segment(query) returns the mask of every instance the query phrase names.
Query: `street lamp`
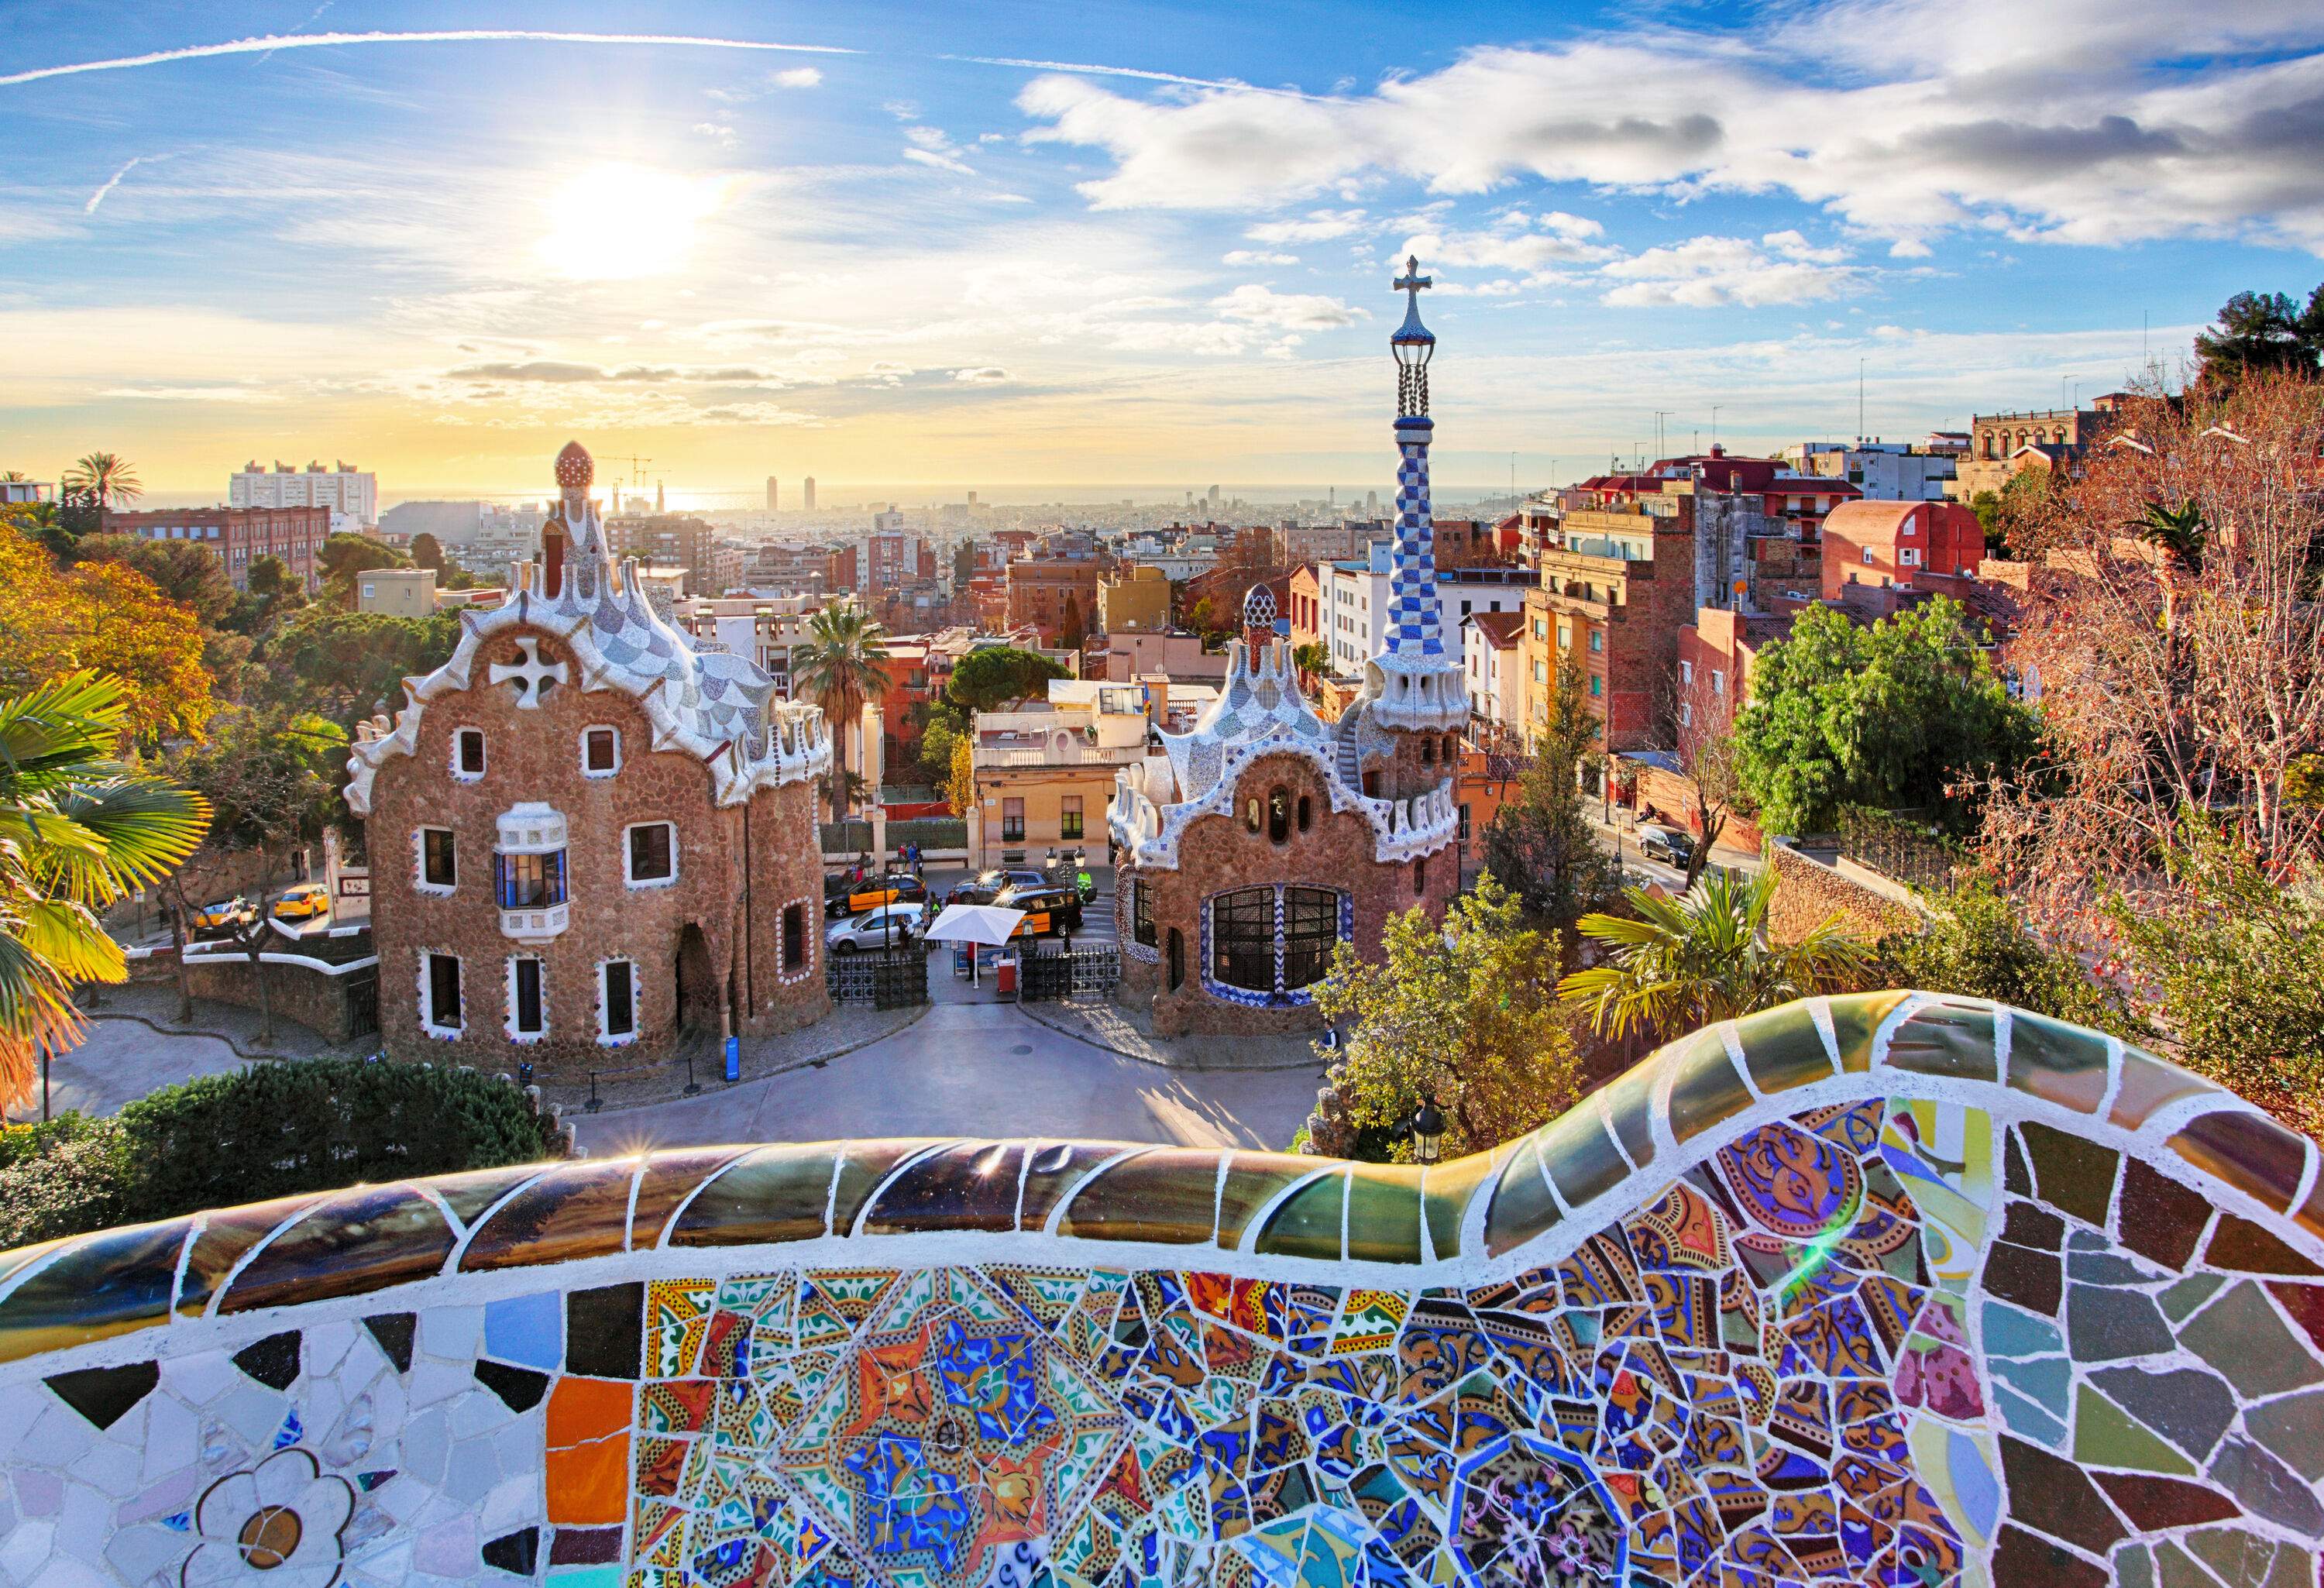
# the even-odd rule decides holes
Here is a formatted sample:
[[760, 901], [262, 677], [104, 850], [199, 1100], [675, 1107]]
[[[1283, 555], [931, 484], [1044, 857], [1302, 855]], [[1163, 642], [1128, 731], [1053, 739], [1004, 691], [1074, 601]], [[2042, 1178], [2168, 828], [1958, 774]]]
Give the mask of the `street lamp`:
[[1410, 1127], [1413, 1140], [1415, 1161], [1425, 1167], [1439, 1162], [1445, 1121], [1432, 1098], [1424, 1102], [1412, 1117]]

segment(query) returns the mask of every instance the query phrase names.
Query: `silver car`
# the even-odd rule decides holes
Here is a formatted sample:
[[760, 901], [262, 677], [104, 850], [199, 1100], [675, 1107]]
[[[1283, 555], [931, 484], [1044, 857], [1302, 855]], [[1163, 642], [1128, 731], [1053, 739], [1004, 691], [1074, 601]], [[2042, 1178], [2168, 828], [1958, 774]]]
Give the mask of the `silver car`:
[[898, 902], [885, 905], [832, 925], [826, 931], [826, 950], [835, 953], [873, 951], [907, 945], [919, 937], [924, 928], [925, 905], [916, 902]]

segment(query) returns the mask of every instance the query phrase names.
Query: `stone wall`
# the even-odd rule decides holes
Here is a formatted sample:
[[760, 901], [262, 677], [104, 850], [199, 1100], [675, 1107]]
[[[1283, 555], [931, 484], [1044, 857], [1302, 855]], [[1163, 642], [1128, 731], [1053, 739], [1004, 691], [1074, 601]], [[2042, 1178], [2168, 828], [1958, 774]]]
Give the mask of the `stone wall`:
[[[1342, 891], [1351, 896], [1350, 937], [1365, 956], [1377, 958], [1388, 919], [1420, 903], [1440, 916], [1458, 889], [1456, 851], [1451, 844], [1417, 862], [1383, 863], [1376, 859], [1374, 830], [1361, 814], [1332, 810], [1327, 784], [1312, 762], [1296, 754], [1269, 754], [1250, 762], [1238, 780], [1233, 813], [1205, 816], [1190, 824], [1180, 839], [1176, 870], [1123, 866], [1116, 875], [1116, 900], [1124, 958], [1117, 998], [1151, 1006], [1157, 1035], [1291, 1031], [1321, 1028], [1321, 1017], [1306, 1003], [1260, 1009], [1221, 998], [1204, 985], [1203, 928], [1205, 899], [1251, 886], [1283, 884]], [[1267, 836], [1263, 815], [1271, 789], [1285, 788], [1295, 808], [1302, 798], [1309, 802], [1310, 827], [1277, 845]], [[1149, 889], [1157, 957], [1149, 961], [1132, 951], [1131, 902], [1137, 889]], [[1167, 984], [1168, 935], [1175, 928], [1182, 936], [1185, 976], [1175, 992]], [[1261, 829], [1252, 833], [1243, 815], [1253, 800], [1262, 813]]]
[[1766, 846], [1766, 863], [1775, 868], [1777, 882], [1769, 909], [1769, 933], [1778, 942], [1794, 942], [1827, 918], [1837, 913], [1854, 930], [1869, 940], [1916, 926], [1925, 918], [1907, 889], [1846, 858], [1829, 863], [1803, 853], [1786, 840], [1775, 839]]
[[[364, 973], [350, 971], [337, 974], [310, 965], [271, 963], [265, 965], [266, 995], [275, 1016], [301, 1024], [335, 1044], [355, 1037], [346, 989], [348, 975]], [[189, 959], [186, 969], [191, 996], [254, 1011], [261, 1007], [256, 972], [244, 956]]]
[[[503, 1069], [530, 1058], [545, 1077], [646, 1066], [669, 1058], [685, 1028], [714, 1039], [726, 1027], [749, 1034], [788, 1029], [829, 1012], [822, 979], [821, 863], [811, 787], [799, 783], [756, 792], [746, 805], [715, 806], [710, 770], [689, 753], [653, 749], [653, 725], [640, 704], [620, 688], [552, 688], [535, 708], [519, 707], [513, 690], [486, 683], [490, 665], [520, 658], [513, 632], [479, 651], [470, 689], [440, 694], [425, 706], [414, 753], [382, 764], [367, 823], [383, 1042], [397, 1056]], [[552, 938], [518, 941], [503, 933], [492, 872], [499, 816], [523, 800], [548, 803], [567, 822], [567, 928]], [[675, 881], [635, 887], [625, 881], [626, 828], [653, 820], [674, 824], [678, 848]], [[460, 958], [463, 1023], [456, 1036], [430, 1031], [420, 1020], [424, 956], [441, 952]], [[546, 1031], [524, 1041], [512, 1030], [511, 963], [520, 956], [541, 959]], [[635, 1035], [627, 1039], [604, 1034], [600, 965], [613, 958], [634, 963]], [[448, 896], [422, 886], [416, 835], [425, 826], [455, 832], [458, 878]], [[584, 776], [581, 737], [592, 726], [619, 733], [619, 770], [611, 776]], [[486, 771], [473, 780], [452, 772], [453, 734], [472, 726], [485, 734]], [[782, 910], [810, 900], [803, 965], [780, 965]], [[553, 634], [528, 630], [544, 663], [562, 663], [579, 679], [578, 660]]]
[[938, 1141], [713, 1148], [385, 1185], [73, 1240], [0, 1260], [0, 1572], [11, 1583], [452, 1584], [1101, 1584], [1866, 1583], [1988, 1588], [2313, 1583], [2324, 1529], [2324, 1207], [2316, 1148], [2197, 1078], [2092, 1032], [1978, 1002], [1891, 992], [1796, 1004], [1678, 1041], [1511, 1149], [1423, 1170], [1216, 1149]]

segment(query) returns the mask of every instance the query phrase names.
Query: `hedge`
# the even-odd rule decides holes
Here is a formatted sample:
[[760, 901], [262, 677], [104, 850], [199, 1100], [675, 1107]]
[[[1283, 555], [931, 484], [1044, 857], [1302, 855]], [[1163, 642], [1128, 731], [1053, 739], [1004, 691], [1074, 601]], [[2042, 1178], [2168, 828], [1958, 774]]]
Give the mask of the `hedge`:
[[315, 1190], [532, 1161], [556, 1153], [557, 1128], [515, 1086], [478, 1072], [355, 1059], [264, 1062], [158, 1090], [105, 1120], [69, 1113], [50, 1123], [0, 1131], [0, 1250], [70, 1234]]

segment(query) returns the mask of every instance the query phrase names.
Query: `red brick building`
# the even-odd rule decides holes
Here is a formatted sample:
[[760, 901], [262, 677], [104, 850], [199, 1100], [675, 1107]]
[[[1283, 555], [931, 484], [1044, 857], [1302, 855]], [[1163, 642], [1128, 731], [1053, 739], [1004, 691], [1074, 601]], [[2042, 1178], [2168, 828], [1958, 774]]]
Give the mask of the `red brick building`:
[[1005, 580], [1007, 623], [1013, 626], [1030, 625], [1038, 629], [1045, 645], [1058, 645], [1065, 630], [1069, 601], [1085, 635], [1093, 631], [1096, 621], [1098, 587], [1102, 568], [1102, 559], [1093, 555], [1019, 559], [1008, 564]]
[[1603, 744], [1610, 750], [1638, 748], [1660, 742], [1668, 681], [1676, 666], [1679, 632], [1694, 620], [1697, 590], [1694, 537], [1688, 517], [1618, 509], [1581, 509], [1566, 513], [1535, 554], [1542, 586], [1527, 592], [1520, 655], [1525, 729], [1529, 733], [1545, 725], [1561, 660], [1570, 660], [1582, 679], [1591, 711], [1605, 725]]
[[1941, 582], [1974, 576], [1986, 549], [1982, 527], [1974, 511], [1957, 503], [1869, 501], [1847, 503], [1835, 510], [1824, 522], [1821, 594], [1827, 602], [1843, 602], [1852, 586], [1942, 588]]
[[320, 581], [320, 553], [330, 532], [331, 510], [327, 507], [163, 509], [126, 512], [106, 511], [102, 517], [102, 532], [154, 540], [183, 540], [200, 545], [218, 557], [228, 577], [237, 589], [246, 589], [250, 566], [266, 555], [280, 558], [303, 587], [312, 592]]
[[819, 709], [778, 700], [770, 676], [733, 653], [697, 652], [646, 601], [632, 563], [614, 564], [588, 492], [591, 460], [576, 443], [557, 459], [561, 501], [544, 530], [544, 559], [502, 606], [462, 613], [464, 633], [450, 660], [428, 677], [407, 679], [401, 712], [362, 725], [348, 765], [347, 805], [364, 822], [371, 864], [382, 1039], [393, 1054], [506, 1069], [524, 1060], [567, 1077], [645, 1066], [669, 1057], [683, 1038], [781, 1032], [826, 1014], [816, 781], [831, 765], [830, 738]]

